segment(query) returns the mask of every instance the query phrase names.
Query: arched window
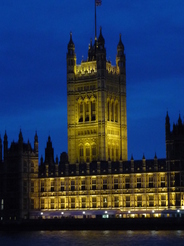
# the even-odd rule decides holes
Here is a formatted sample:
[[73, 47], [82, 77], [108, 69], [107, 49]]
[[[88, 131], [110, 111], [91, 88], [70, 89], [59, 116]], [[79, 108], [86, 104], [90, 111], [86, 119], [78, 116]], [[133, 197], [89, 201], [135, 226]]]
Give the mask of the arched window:
[[79, 122], [83, 122], [83, 102], [81, 102], [80, 101], [78, 110], [79, 114]]
[[91, 121], [95, 121], [96, 119], [96, 105], [95, 101], [92, 101], [91, 104]]
[[114, 102], [112, 102], [111, 105], [111, 121], [114, 121]]
[[116, 102], [115, 105], [115, 122], [118, 122], [118, 102]]
[[109, 144], [108, 147], [108, 159], [111, 159], [111, 149]]
[[119, 159], [119, 149], [117, 145], [116, 147], [116, 161], [120, 160]]
[[97, 156], [96, 149], [96, 145], [94, 143], [92, 146], [92, 160], [95, 161], [96, 159], [96, 154]]
[[84, 159], [84, 156], [83, 147], [81, 144], [79, 147], [79, 162], [82, 163], [83, 163]]
[[90, 146], [88, 144], [86, 147], [86, 154], [85, 152], [86, 156], [86, 162], [90, 162]]
[[114, 154], [115, 156], [114, 150], [115, 150], [113, 145], [112, 150], [112, 161], [114, 161]]
[[89, 101], [85, 102], [85, 120], [86, 122], [89, 121], [89, 102], [87, 102]]
[[107, 120], [110, 121], [110, 101], [108, 101], [107, 104]]

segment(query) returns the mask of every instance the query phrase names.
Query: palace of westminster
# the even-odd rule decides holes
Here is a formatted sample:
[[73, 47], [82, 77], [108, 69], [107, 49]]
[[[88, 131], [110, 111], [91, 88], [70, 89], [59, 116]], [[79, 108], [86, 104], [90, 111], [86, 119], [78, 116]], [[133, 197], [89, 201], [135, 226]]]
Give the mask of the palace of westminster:
[[75, 46], [70, 33], [66, 60], [67, 64], [67, 104], [68, 134], [68, 154], [64, 152], [60, 155], [60, 159], [55, 158], [50, 135], [45, 150], [45, 158], [39, 162], [38, 147], [38, 137], [36, 132], [34, 139], [34, 147], [29, 143], [24, 143], [22, 134], [20, 130], [18, 142], [12, 142], [8, 148], [8, 138], [5, 131], [3, 143], [0, 137], [0, 220], [18, 220], [26, 218], [58, 218], [67, 216], [92, 218], [97, 216], [108, 217], [154, 217], [167, 216], [174, 213], [182, 215], [184, 207], [184, 124], [179, 116], [178, 122], [170, 130], [170, 120], [167, 112], [165, 123], [166, 159], [157, 159], [156, 153], [154, 159], [146, 160], [144, 156], [141, 160], [127, 160], [127, 126], [126, 103], [126, 62], [121, 35], [117, 46], [116, 65], [112, 66], [106, 57], [105, 41], [100, 28], [100, 36], [95, 39], [94, 43], [90, 42], [88, 50], [88, 59], [80, 64], [76, 64]]

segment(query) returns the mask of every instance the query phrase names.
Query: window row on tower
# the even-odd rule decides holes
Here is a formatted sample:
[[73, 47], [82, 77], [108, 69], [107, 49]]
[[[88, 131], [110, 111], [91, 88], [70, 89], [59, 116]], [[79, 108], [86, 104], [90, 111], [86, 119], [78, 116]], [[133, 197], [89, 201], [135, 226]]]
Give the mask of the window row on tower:
[[87, 162], [95, 161], [96, 159], [97, 154], [96, 151], [97, 153], [96, 148], [96, 144], [91, 144], [93, 145], [88, 144], [82, 145], [83, 144], [79, 145], [79, 161], [80, 163]]
[[113, 161], [118, 161], [120, 159], [119, 152], [119, 146], [111, 145], [109, 143], [108, 148], [108, 159], [112, 160]]
[[118, 122], [119, 119], [117, 118], [119, 117], [118, 113], [119, 109], [118, 111], [119, 107], [117, 99], [116, 101], [108, 99], [107, 104], [107, 120], [113, 122]]
[[83, 100], [85, 101], [80, 101], [78, 104], [78, 122], [88, 122], [95, 121], [96, 119], [96, 102], [94, 99], [93, 101], [89, 100]]

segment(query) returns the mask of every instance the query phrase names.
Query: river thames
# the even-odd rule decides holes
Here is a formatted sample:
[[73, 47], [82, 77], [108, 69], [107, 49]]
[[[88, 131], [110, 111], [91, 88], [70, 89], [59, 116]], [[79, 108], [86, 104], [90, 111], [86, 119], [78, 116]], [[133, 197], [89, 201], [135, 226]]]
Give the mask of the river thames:
[[35, 232], [18, 232], [12, 233], [4, 232], [0, 232], [0, 245], [5, 246], [10, 246], [14, 245], [19, 246], [58, 246], [62, 245], [71, 246], [85, 246], [83, 245], [92, 246], [106, 246], [121, 245], [125, 246], [134, 245], [138, 246], [140, 245], [147, 246], [147, 245], [151, 246], [153, 245], [160, 246], [169, 245], [167, 246], [175, 245], [179, 246], [184, 244], [184, 231], [37, 231]]

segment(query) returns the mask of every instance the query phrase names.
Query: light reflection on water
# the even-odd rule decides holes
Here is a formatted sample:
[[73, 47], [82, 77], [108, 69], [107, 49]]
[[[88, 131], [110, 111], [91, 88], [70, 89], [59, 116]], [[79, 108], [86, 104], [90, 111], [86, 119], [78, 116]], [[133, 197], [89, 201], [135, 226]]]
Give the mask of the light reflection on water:
[[0, 232], [0, 245], [5, 246], [10, 246], [14, 245], [21, 246], [58, 246], [62, 245], [71, 246], [85, 246], [83, 245], [92, 246], [114, 246], [118, 245], [128, 246], [133, 245], [140, 246], [138, 245], [148, 246], [146, 245], [153, 246], [164, 246], [164, 245], [168, 246], [177, 245], [177, 246], [184, 245], [184, 231], [39, 231], [37, 232], [20, 232], [10, 233]]

